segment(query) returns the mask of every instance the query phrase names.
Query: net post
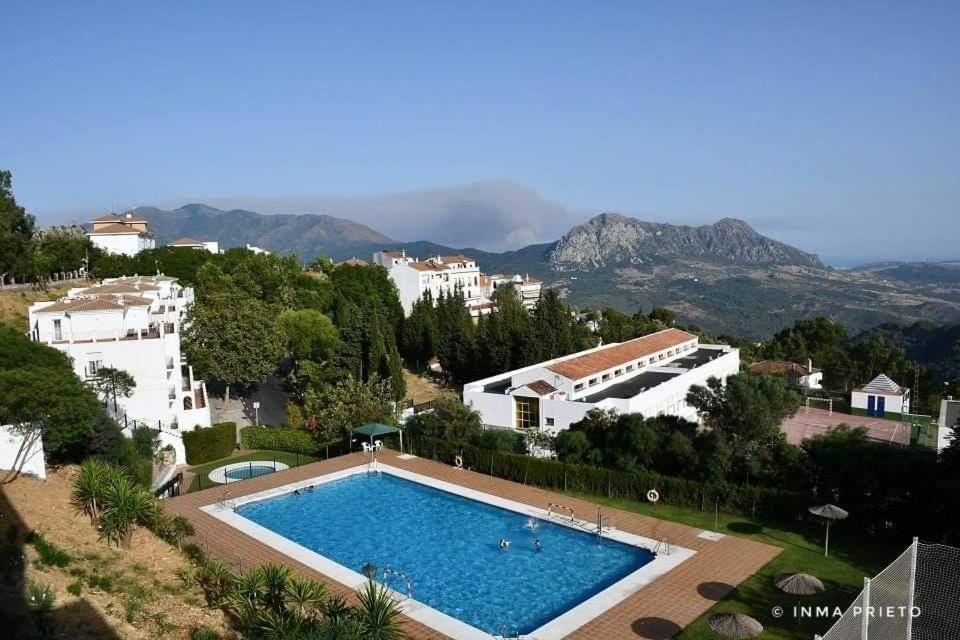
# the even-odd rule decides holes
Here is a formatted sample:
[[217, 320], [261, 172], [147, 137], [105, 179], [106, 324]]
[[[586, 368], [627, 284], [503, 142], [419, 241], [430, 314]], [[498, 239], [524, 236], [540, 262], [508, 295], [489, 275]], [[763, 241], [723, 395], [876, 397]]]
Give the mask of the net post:
[[868, 640], [869, 615], [868, 614], [870, 606], [870, 590], [871, 580], [868, 578], [864, 578], [863, 601], [861, 627], [861, 640]]
[[906, 640], [912, 640], [913, 612], [915, 598], [916, 576], [918, 557], [919, 544], [918, 537], [914, 537], [912, 545], [910, 576], [908, 586], [908, 599], [906, 631]]

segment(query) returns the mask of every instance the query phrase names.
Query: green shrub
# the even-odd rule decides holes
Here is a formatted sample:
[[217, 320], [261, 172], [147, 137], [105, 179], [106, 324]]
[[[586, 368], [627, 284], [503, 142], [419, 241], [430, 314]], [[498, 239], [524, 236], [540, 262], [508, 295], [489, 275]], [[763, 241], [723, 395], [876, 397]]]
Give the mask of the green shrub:
[[801, 517], [810, 503], [810, 493], [783, 491], [769, 488], [734, 485], [715, 485], [643, 471], [625, 472], [581, 465], [568, 464], [557, 461], [485, 449], [458, 442], [438, 440], [421, 436], [409, 437], [409, 452], [452, 465], [456, 456], [461, 455], [464, 467], [512, 481], [548, 489], [579, 492], [644, 501], [650, 488], [657, 491], [663, 504], [708, 510], [716, 505], [721, 511], [749, 516], [764, 516], [783, 520]]
[[30, 581], [27, 588], [28, 604], [32, 612], [42, 614], [49, 612], [52, 608], [55, 601], [55, 594], [52, 586], [48, 584], [43, 584]]
[[82, 583], [78, 581], [71, 583], [66, 587], [68, 593], [78, 597], [82, 594]]
[[41, 533], [34, 531], [30, 531], [26, 538], [26, 542], [34, 547], [37, 551], [41, 562], [46, 565], [51, 565], [59, 567], [65, 567], [71, 562], [71, 556], [67, 552], [46, 540]]
[[241, 442], [244, 449], [263, 449], [296, 453], [304, 455], [314, 455], [317, 451], [317, 446], [311, 434], [306, 431], [288, 428], [252, 427], [247, 427], [241, 430]]
[[191, 640], [219, 640], [220, 638], [219, 634], [214, 630], [208, 627], [201, 627], [193, 630], [191, 634]]
[[199, 428], [193, 431], [184, 431], [183, 440], [186, 453], [187, 463], [192, 465], [199, 464], [226, 457], [233, 451], [236, 441], [236, 424], [232, 422], [223, 422], [208, 428]]

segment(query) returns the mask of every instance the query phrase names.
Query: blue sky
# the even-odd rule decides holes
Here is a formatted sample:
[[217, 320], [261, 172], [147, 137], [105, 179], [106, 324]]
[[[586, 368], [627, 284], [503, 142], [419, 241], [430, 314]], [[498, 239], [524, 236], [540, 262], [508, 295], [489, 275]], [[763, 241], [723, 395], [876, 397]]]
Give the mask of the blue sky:
[[[404, 240], [402, 214], [384, 215], [383, 197], [494, 180], [520, 185], [551, 206], [481, 205], [514, 207], [485, 245], [504, 246], [519, 239], [552, 239], [567, 224], [608, 209], [656, 221], [698, 224], [729, 216], [744, 218], [766, 233], [839, 262], [870, 258], [960, 258], [960, 37], [960, 3], [715, 2], [251, 3], [5, 3], [0, 28], [0, 166], [13, 170], [16, 196], [44, 223], [142, 204], [176, 205], [196, 200], [251, 204], [279, 210], [294, 203], [301, 211], [358, 198], [356, 218]], [[361, 204], [374, 195], [382, 198], [376, 215]]]

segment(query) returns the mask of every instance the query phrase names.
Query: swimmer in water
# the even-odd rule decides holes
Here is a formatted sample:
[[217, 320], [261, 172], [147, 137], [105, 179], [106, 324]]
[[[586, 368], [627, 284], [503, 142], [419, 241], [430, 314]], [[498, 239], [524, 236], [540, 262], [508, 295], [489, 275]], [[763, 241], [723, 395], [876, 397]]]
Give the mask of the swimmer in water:
[[510, 541], [505, 539], [501, 539], [499, 542], [499, 545], [501, 549], [508, 549], [510, 545]]
[[534, 542], [534, 546], [537, 553], [541, 552], [542, 550], [542, 545], [540, 540], [535, 538]]
[[296, 490], [292, 493], [297, 496], [301, 495], [300, 494], [300, 490], [298, 489], [294, 489]]

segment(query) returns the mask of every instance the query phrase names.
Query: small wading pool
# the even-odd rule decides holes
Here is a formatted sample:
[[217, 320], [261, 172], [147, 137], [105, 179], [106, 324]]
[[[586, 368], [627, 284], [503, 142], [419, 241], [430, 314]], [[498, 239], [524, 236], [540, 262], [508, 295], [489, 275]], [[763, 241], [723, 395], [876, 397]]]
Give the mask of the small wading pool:
[[[689, 557], [692, 551], [674, 547], [670, 556], [650, 552], [656, 541], [613, 530], [600, 541], [590, 523], [576, 522], [573, 527], [547, 519], [541, 510], [384, 465], [384, 473], [369, 476], [362, 467], [234, 500], [235, 511], [212, 505], [203, 509], [261, 541], [350, 586], [359, 586], [364, 580], [360, 574], [367, 563], [377, 565], [377, 580], [384, 580], [383, 568], [388, 568], [386, 583], [404, 597], [412, 591], [413, 603], [406, 599], [406, 614], [455, 638], [483, 638], [521, 634], [544, 639], [562, 637]], [[500, 539], [510, 540], [509, 549], [500, 548]], [[396, 578], [397, 571], [410, 579]]]
[[262, 461], [250, 461], [231, 464], [216, 468], [208, 473], [208, 478], [213, 482], [220, 484], [225, 484], [248, 479], [282, 470], [287, 469], [289, 465], [271, 460], [266, 460]]

